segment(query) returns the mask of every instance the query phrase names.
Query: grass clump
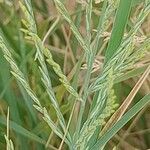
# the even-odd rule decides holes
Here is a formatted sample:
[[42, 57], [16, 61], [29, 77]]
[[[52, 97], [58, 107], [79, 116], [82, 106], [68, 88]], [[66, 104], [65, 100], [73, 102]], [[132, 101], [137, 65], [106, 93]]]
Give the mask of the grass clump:
[[[121, 145], [119, 140], [115, 139], [114, 135], [118, 135], [118, 131], [125, 128], [125, 124], [130, 127], [130, 121], [136, 115], [143, 109], [147, 114], [146, 107], [150, 101], [149, 86], [149, 78], [150, 66], [149, 62], [150, 48], [150, 43], [149, 33], [144, 32], [147, 18], [150, 13], [150, 0], [137, 1], [131, 0], [109, 1], [111, 0], [94, 1], [90, 0], [84, 1], [78, 1], [73, 4], [79, 9], [72, 11], [70, 7], [60, 0], [53, 0], [53, 3], [42, 0], [38, 2], [27, 0], [23, 0], [15, 7], [16, 2], [11, 2], [7, 3], [1, 2], [1, 8], [3, 9], [11, 4], [14, 20], [13, 24], [10, 18], [7, 23], [0, 20], [2, 25], [0, 35], [0, 46], [3, 55], [6, 60], [0, 59], [9, 64], [13, 77], [11, 77], [11, 85], [9, 82], [9, 88], [13, 90], [17, 89], [14, 95], [15, 106], [10, 106], [11, 102], [6, 100], [10, 108], [10, 117], [15, 111], [19, 114], [17, 119], [14, 114], [10, 120], [10, 128], [9, 125], [9, 111], [7, 117], [7, 124], [4, 116], [6, 109], [2, 106], [2, 112], [0, 120], [0, 125], [7, 125], [7, 137], [5, 134], [7, 149], [19, 149], [20, 146], [22, 150], [31, 149], [50, 149], [91, 150], [118, 148], [122, 149], [127, 145], [130, 149], [134, 147], [146, 148], [149, 147], [148, 140], [148, 136], [143, 136], [142, 141], [146, 146], [138, 145], [133, 146], [130, 142], [126, 141]], [[0, 93], [1, 98], [7, 99], [7, 89]], [[144, 72], [134, 88], [133, 86], [135, 79]], [[141, 94], [139, 90], [143, 84], [146, 92]], [[48, 17], [49, 8], [56, 14]], [[131, 108], [127, 110], [134, 98], [136, 100]], [[12, 132], [12, 140], [9, 139], [9, 127]], [[14, 28], [14, 35], [10, 35], [10, 28]], [[11, 12], [7, 11], [3, 15], [8, 17]], [[18, 99], [24, 99], [23, 104]], [[1, 146], [6, 146], [2, 141]], [[21, 116], [27, 114], [27, 118]], [[121, 91], [128, 91], [126, 94]], [[143, 127], [148, 120], [145, 120]], [[6, 23], [9, 27], [4, 27]], [[6, 93], [6, 97], [1, 94]], [[125, 99], [123, 104], [121, 99]], [[24, 148], [25, 143], [28, 145]], [[121, 86], [121, 90], [117, 87]], [[131, 80], [130, 84], [127, 82]], [[12, 78], [15, 77], [16, 81]], [[15, 138], [14, 134], [18, 137]]]

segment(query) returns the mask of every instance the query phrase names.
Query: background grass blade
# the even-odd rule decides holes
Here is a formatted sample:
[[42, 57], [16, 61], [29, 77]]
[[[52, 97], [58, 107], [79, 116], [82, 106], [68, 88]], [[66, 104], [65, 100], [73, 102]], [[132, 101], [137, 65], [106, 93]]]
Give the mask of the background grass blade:
[[120, 2], [119, 6], [117, 10], [117, 15], [116, 13], [115, 21], [114, 23], [112, 32], [111, 37], [109, 42], [108, 47], [105, 54], [105, 62], [109, 61], [109, 60], [117, 50], [117, 49], [119, 46], [123, 37], [125, 28], [128, 21], [128, 19], [130, 12], [131, 8], [132, 0], [120, 0]]

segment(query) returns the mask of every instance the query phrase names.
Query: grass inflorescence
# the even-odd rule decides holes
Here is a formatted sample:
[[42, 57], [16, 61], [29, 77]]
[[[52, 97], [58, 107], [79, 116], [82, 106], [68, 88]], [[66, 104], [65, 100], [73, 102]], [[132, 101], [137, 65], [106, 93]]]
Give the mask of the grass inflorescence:
[[[0, 120], [0, 125], [4, 125], [8, 128], [5, 136], [6, 144], [0, 141], [0, 146], [5, 147], [9, 150], [20, 149], [24, 150], [29, 149], [52, 149], [87, 150], [112, 149], [118, 148], [122, 149], [125, 145], [130, 149], [138, 147], [142, 149], [149, 147], [148, 141], [150, 140], [147, 135], [141, 137], [143, 145], [132, 145], [128, 140], [120, 142], [116, 137], [121, 135], [125, 139], [122, 133], [125, 132], [125, 137], [129, 134], [124, 129], [125, 124], [130, 127], [131, 124], [130, 120], [133, 119], [133, 123], [137, 121], [133, 117], [143, 110], [147, 114], [146, 109], [150, 100], [150, 85], [149, 87], [150, 59], [150, 38], [145, 26], [150, 23], [148, 19], [150, 12], [150, 0], [144, 0], [140, 1], [132, 0], [94, 0], [96, 1], [89, 0], [85, 1], [83, 0], [73, 1], [72, 6], [60, 0], [53, 0], [53, 2], [44, 0], [38, 1], [23, 0], [18, 3], [8, 1], [0, 3], [1, 10], [10, 6], [13, 13], [8, 20], [5, 21], [0, 19], [1, 26], [0, 33], [0, 47], [2, 54], [0, 66], [7, 64], [11, 70], [5, 68], [1, 70], [0, 78], [3, 84], [0, 88], [0, 100], [6, 99], [6, 103], [0, 106], [1, 113]], [[142, 127], [148, 127], [147, 120], [143, 116], [144, 122]], [[8, 17], [11, 12], [9, 10], [4, 12], [3, 16]], [[7, 117], [5, 117], [6, 105], [8, 105]], [[143, 85], [144, 92], [139, 91]], [[7, 73], [6, 78], [3, 73]], [[122, 129], [120, 134], [117, 132]], [[131, 138], [132, 142], [136, 139]], [[133, 106], [129, 108], [132, 102]], [[5, 132], [5, 128], [1, 129]], [[138, 121], [142, 124], [139, 118]], [[12, 76], [8, 74], [11, 72]], [[136, 84], [134, 85], [136, 79]]]

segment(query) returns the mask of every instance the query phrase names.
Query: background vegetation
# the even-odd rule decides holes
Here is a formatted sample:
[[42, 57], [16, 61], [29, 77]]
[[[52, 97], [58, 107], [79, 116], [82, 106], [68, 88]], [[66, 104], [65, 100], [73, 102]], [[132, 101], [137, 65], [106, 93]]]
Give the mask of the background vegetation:
[[26, 0], [22, 1], [14, 0], [0, 0], [0, 87], [0, 149], [6, 149], [25, 150], [34, 149], [39, 150], [50, 149], [48, 150], [65, 149], [95, 150], [102, 149], [118, 149], [123, 150], [128, 149], [132, 150], [139, 149], [144, 150], [150, 148], [150, 111], [149, 107], [150, 95], [150, 78], [149, 74], [150, 70], [150, 0], [86, 0], [67, 0], [63, 1], [59, 0]]

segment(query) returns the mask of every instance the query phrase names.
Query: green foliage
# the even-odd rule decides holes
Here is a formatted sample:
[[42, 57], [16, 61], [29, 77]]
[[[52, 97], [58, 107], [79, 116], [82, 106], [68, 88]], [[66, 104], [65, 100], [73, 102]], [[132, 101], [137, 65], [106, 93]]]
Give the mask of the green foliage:
[[113, 26], [112, 32], [108, 47], [107, 48], [105, 56], [106, 58], [106, 63], [109, 60], [116, 51], [120, 44], [122, 40], [122, 38], [124, 34], [124, 30], [126, 26], [127, 22], [130, 12], [131, 8], [132, 0], [128, 0], [124, 1], [125, 0], [120, 0], [120, 4], [119, 4], [115, 19], [115, 24]]
[[[0, 67], [6, 64], [10, 66], [12, 77], [9, 73], [9, 69], [2, 68], [0, 74], [0, 82], [2, 79], [2, 85], [0, 85], [0, 101], [0, 110], [2, 110], [0, 114], [0, 128], [5, 132], [4, 126], [8, 127], [5, 136], [6, 144], [8, 150], [18, 149], [19, 145], [23, 150], [32, 149], [42, 150], [46, 148], [51, 149], [57, 149], [84, 150], [92, 150], [105, 149], [106, 146], [110, 146], [108, 143], [118, 131], [134, 117], [139, 112], [150, 102], [150, 95], [148, 94], [141, 99], [135, 104], [123, 115], [123, 117], [110, 127], [106, 133], [101, 132], [108, 120], [113, 114], [121, 103], [120, 98], [124, 98], [126, 95], [118, 96], [120, 91], [129, 90], [125, 87], [118, 91], [114, 87], [115, 84], [124, 84], [124, 81], [138, 76], [144, 72], [149, 64], [149, 58], [145, 57], [150, 54], [150, 38], [144, 33], [142, 25], [143, 25], [150, 12], [150, 0], [141, 1], [137, 0], [116, 0], [89, 0], [85, 1], [79, 0], [75, 3], [76, 10], [70, 11], [65, 3], [60, 0], [53, 0], [53, 4], [44, 0], [38, 1], [23, 0], [15, 7], [15, 2], [8, 1], [4, 2], [0, 2], [0, 8], [5, 11], [1, 16], [8, 17], [12, 12], [6, 9], [10, 6], [13, 14], [8, 20], [4, 21], [0, 19], [1, 28], [0, 33], [0, 48], [2, 52], [2, 56], [0, 56]], [[7, 104], [10, 108], [10, 119], [8, 112], [6, 121], [5, 113]], [[49, 8], [54, 9], [56, 5], [55, 15], [49, 14]], [[5, 144], [0, 139], [0, 146]], [[139, 63], [142, 63], [140, 67], [137, 67]], [[136, 10], [134, 14], [131, 10]], [[143, 63], [145, 58], [147, 61]]]

